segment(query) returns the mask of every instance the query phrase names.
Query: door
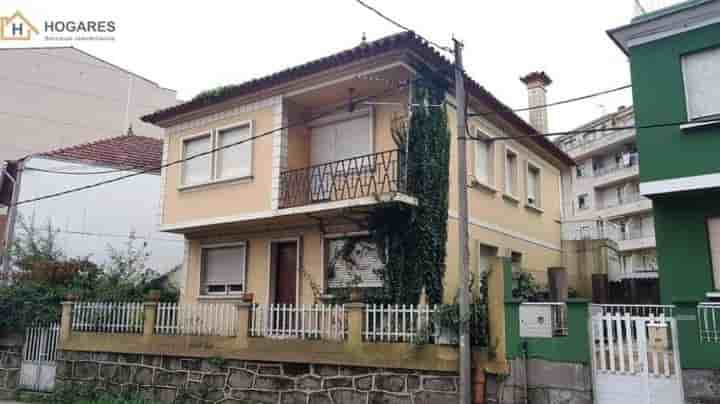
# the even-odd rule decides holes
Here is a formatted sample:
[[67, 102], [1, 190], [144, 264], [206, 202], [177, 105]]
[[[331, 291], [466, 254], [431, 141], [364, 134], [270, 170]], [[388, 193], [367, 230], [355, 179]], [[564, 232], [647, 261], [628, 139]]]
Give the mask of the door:
[[55, 382], [56, 366], [56, 356], [59, 333], [59, 328], [58, 324], [54, 324], [48, 327], [31, 327], [26, 330], [26, 335], [19, 383], [21, 388], [34, 391], [49, 392], [53, 390]]
[[276, 280], [274, 304], [296, 305], [297, 267], [297, 243], [293, 241], [291, 242], [284, 242], [276, 244], [276, 269], [275, 267]]
[[676, 320], [656, 311], [667, 309], [660, 306], [618, 305], [593, 305], [591, 320], [591, 345], [594, 388], [597, 404], [637, 403], [642, 404], [670, 404], [683, 403], [683, 390], [679, 354], [677, 347], [677, 325]]

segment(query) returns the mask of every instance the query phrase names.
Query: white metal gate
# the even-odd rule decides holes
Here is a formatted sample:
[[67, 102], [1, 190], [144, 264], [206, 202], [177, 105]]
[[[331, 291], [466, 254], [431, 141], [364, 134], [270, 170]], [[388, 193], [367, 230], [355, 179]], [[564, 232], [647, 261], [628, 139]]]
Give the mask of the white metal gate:
[[673, 306], [599, 305], [591, 305], [591, 345], [595, 398], [596, 404], [642, 403], [647, 404], [675, 404], [684, 402], [679, 354], [677, 347], [677, 324], [672, 315]]
[[53, 324], [47, 327], [32, 327], [27, 329], [26, 333], [20, 379], [20, 388], [36, 391], [48, 392], [53, 390], [55, 382], [56, 368], [56, 357], [59, 333], [59, 328], [58, 324]]

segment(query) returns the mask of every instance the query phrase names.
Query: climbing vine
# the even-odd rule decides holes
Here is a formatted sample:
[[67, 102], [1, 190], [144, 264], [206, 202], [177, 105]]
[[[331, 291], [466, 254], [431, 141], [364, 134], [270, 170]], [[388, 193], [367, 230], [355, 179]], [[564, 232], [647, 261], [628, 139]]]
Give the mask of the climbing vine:
[[384, 254], [385, 268], [378, 273], [383, 280], [383, 289], [373, 298], [390, 303], [417, 304], [424, 289], [430, 304], [442, 303], [446, 253], [450, 140], [447, 122], [447, 112], [445, 107], [430, 107], [444, 102], [444, 90], [430, 86], [416, 86], [413, 104], [426, 106], [413, 109], [409, 122], [405, 125], [393, 125], [393, 137], [402, 154], [407, 150], [407, 166], [401, 167], [407, 171], [407, 192], [418, 199], [417, 206], [386, 203], [378, 206], [371, 211], [368, 222], [371, 235]]

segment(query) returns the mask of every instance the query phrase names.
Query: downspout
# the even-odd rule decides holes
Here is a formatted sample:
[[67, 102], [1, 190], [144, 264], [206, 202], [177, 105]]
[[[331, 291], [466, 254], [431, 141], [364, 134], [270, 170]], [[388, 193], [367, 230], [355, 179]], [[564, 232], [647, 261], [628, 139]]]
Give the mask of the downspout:
[[8, 211], [8, 216], [6, 225], [5, 246], [3, 253], [2, 268], [2, 274], [9, 274], [10, 270], [10, 249], [14, 242], [15, 229], [15, 225], [17, 214], [17, 205], [21, 184], [21, 178], [25, 163], [25, 158], [17, 160], [16, 175], [14, 179], [7, 171], [3, 169], [2, 174], [13, 183], [13, 190], [10, 205]]

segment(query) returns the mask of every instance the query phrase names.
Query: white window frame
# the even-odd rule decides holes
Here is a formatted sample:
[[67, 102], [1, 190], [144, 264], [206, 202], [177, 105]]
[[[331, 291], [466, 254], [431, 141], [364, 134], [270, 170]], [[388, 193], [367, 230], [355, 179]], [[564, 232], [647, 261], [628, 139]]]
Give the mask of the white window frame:
[[[516, 202], [520, 201], [519, 200], [519, 190], [518, 190], [520, 182], [518, 178], [520, 174], [520, 155], [517, 150], [506, 144], [503, 156], [504, 174], [504, 185], [503, 189], [504, 195]], [[510, 177], [510, 169], [509, 165], [508, 154], [513, 154], [515, 157], [515, 169], [514, 182], [515, 186], [514, 193], [509, 191], [510, 185], [508, 180]]]
[[223, 150], [218, 150], [212, 153], [213, 175], [211, 181], [217, 182], [224, 181], [230, 181], [243, 178], [248, 178], [252, 177], [254, 171], [253, 148], [254, 150], [252, 136], [254, 135], [253, 120], [246, 120], [244, 121], [238, 122], [220, 127], [215, 128], [213, 131], [213, 148], [216, 149], [220, 146], [220, 132], [248, 126], [248, 136], [250, 145], [249, 152], [249, 165], [250, 169], [247, 175], [222, 178], [219, 177], [219, 162], [218, 154]]
[[[474, 179], [479, 183], [488, 187], [493, 188], [495, 184], [495, 142], [491, 141], [492, 137], [480, 128], [475, 128], [475, 136], [479, 140], [475, 142], [473, 169]], [[487, 145], [487, 160], [485, 169], [487, 173], [487, 180], [481, 179], [478, 175], [478, 149], [483, 144]]]
[[[540, 164], [528, 159], [525, 165], [525, 174], [526, 178], [525, 182], [526, 194], [526, 199], [525, 204], [527, 207], [539, 210], [542, 208], [542, 203], [543, 199], [542, 194], [542, 182], [543, 170]], [[536, 191], [536, 201], [532, 205], [529, 201], [530, 181], [530, 174], [531, 168], [537, 170], [538, 174], [537, 178]]]
[[[253, 138], [255, 129], [253, 120], [243, 120], [226, 125], [187, 135], [183, 136], [179, 138], [180, 157], [184, 159], [185, 153], [185, 143], [190, 140], [203, 137], [210, 137], [210, 149], [207, 151], [213, 150], [209, 157], [209, 166], [210, 177], [208, 181], [193, 183], [184, 183], [184, 173], [185, 167], [183, 163], [180, 164], [180, 175], [178, 181], [178, 189], [181, 190], [189, 189], [217, 183], [231, 182], [246, 179], [252, 179], [254, 171], [254, 140]], [[250, 166], [250, 171], [248, 175], [223, 178], [218, 178], [218, 154], [221, 150], [216, 150], [219, 144], [219, 133], [224, 130], [242, 127], [248, 125], [249, 132], [250, 154], [249, 152]]]
[[[247, 292], [247, 270], [249, 257], [248, 250], [248, 243], [245, 241], [238, 241], [236, 242], [201, 244], [200, 249], [200, 274], [199, 291], [198, 296], [202, 298], [211, 297], [232, 297], [241, 296]], [[208, 292], [203, 290], [203, 274], [205, 270], [203, 257], [205, 250], [223, 248], [240, 247], [240, 246], [244, 247], [244, 259], [242, 263], [242, 291], [231, 291], [230, 292], [226, 284], [226, 292]]]
[[[718, 221], [720, 226], [720, 216], [711, 216], [706, 218], [706, 229], [708, 240], [708, 247], [710, 258], [713, 282], [713, 289], [716, 291], [720, 291], [720, 262], [716, 262], [713, 258], [713, 246], [711, 237], [711, 233], [710, 225], [711, 221]], [[720, 244], [720, 239], [716, 241]]]
[[705, 49], [696, 52], [692, 52], [681, 56], [681, 66], [683, 82], [683, 88], [686, 105], [686, 110], [688, 121], [703, 121], [705, 120], [714, 121], [720, 118], [720, 106], [718, 106], [718, 111], [710, 115], [694, 116], [691, 110], [688, 88], [688, 80], [686, 70], [686, 66], [688, 58], [705, 52], [716, 51], [720, 51], [719, 47], [715, 47], [711, 48]]

